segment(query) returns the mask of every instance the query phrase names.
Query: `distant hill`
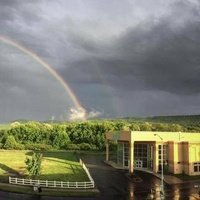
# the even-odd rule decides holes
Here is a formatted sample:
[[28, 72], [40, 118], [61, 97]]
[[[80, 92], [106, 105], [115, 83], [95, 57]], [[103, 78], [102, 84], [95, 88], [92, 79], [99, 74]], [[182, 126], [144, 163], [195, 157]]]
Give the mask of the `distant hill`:
[[159, 116], [143, 118], [144, 121], [152, 122], [165, 123], [174, 123], [184, 125], [200, 125], [200, 115], [183, 115], [179, 116]]
[[[153, 123], [153, 124], [162, 123], [170, 125], [171, 124], [178, 124], [190, 130], [200, 131], [200, 115], [178, 115], [176, 116], [162, 116], [142, 117], [129, 117], [123, 118], [103, 119], [104, 118], [89, 120], [87, 121], [94, 123], [99, 123], [107, 121], [110, 121], [114, 123], [122, 122], [125, 123], [137, 123], [142, 124], [146, 122]], [[22, 119], [18, 119], [6, 124], [0, 124], [0, 130], [9, 128], [11, 123], [14, 122], [26, 123], [30, 121], [28, 120]], [[54, 121], [49, 120], [47, 121], [43, 121], [43, 123], [59, 124], [62, 123], [80, 123], [78, 122], [69, 122]]]
[[179, 115], [175, 116], [161, 116], [143, 117], [129, 117], [121, 119], [122, 120], [128, 121], [131, 122], [142, 122], [159, 123], [166, 123], [171, 124], [171, 123], [175, 124], [186, 125], [196, 125], [200, 126], [200, 115]]
[[0, 130], [4, 129], [8, 129], [10, 126], [9, 122], [8, 124], [0, 124]]

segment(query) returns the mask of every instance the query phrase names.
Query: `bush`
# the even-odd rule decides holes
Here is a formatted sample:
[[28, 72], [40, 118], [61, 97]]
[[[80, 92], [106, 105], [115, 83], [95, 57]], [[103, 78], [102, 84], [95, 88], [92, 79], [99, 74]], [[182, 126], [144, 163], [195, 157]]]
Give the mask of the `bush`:
[[81, 151], [82, 150], [91, 150], [92, 148], [90, 144], [86, 143], [80, 143], [82, 144], [78, 144], [78, 145]]
[[53, 149], [54, 148], [50, 145], [44, 144], [40, 144], [28, 143], [26, 144], [25, 145], [25, 149], [28, 150], [37, 150], [48, 151]]
[[32, 176], [34, 176], [32, 177], [37, 176], [41, 174], [41, 170], [42, 154], [40, 153], [33, 153], [32, 157], [31, 158], [27, 157], [26, 156], [25, 164], [27, 165], [26, 167], [30, 177]]
[[17, 141], [16, 143], [14, 136], [10, 135], [8, 136], [7, 136], [4, 146], [5, 149], [15, 149], [17, 145]]
[[80, 150], [80, 147], [76, 144], [67, 144], [65, 148], [65, 149], [70, 150]]
[[16, 143], [15, 149], [18, 150], [24, 150], [25, 148], [26, 147], [22, 144], [18, 143]]

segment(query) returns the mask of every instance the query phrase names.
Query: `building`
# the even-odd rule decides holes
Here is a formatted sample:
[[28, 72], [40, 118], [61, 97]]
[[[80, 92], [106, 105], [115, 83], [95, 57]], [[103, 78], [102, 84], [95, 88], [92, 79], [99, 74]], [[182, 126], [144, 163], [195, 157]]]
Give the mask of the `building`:
[[[117, 142], [117, 164], [123, 168], [128, 168], [130, 173], [133, 173], [134, 169], [146, 169], [152, 171], [156, 173], [161, 171], [162, 166], [164, 171], [170, 172], [174, 174], [179, 174], [184, 173], [188, 175], [200, 175], [200, 133], [193, 133], [171, 132], [160, 132], [138, 131], [117, 131], [113, 132], [106, 132], [106, 161], [109, 162], [109, 142]], [[162, 159], [163, 161], [163, 167], [162, 164]]]

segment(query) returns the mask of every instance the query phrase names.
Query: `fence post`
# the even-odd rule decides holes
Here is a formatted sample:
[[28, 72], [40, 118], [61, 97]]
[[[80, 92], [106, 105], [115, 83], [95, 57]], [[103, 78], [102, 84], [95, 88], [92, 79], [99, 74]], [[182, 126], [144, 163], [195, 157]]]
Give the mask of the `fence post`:
[[63, 181], [61, 181], [61, 188], [63, 188]]

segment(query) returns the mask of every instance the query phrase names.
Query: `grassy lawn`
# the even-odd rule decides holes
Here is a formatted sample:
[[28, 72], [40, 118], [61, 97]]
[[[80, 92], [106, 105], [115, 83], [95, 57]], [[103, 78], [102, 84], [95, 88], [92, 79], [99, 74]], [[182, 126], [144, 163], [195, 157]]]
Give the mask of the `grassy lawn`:
[[[83, 170], [76, 157], [72, 152], [65, 152], [61, 151], [63, 152], [43, 152], [42, 168], [41, 175], [37, 179], [50, 180], [75, 181], [88, 181], [88, 178], [84, 170]], [[29, 151], [17, 151], [1, 150], [0, 153], [0, 181], [5, 181], [9, 175], [13, 175], [21, 177], [27, 177], [26, 166], [24, 162], [27, 156], [31, 156], [33, 152]]]

